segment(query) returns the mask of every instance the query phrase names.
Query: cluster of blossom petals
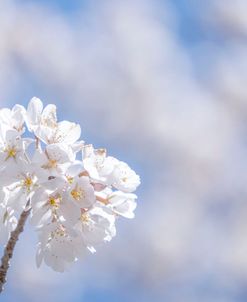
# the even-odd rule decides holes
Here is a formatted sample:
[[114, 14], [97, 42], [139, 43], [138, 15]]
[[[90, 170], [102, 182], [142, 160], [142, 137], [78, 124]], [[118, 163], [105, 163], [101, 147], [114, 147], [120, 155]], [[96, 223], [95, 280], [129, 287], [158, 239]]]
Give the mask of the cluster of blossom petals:
[[[82, 257], [89, 251], [95, 253], [98, 244], [109, 241], [116, 235], [115, 221], [118, 217], [133, 218], [137, 196], [133, 193], [140, 183], [140, 178], [126, 163], [107, 155], [106, 149], [96, 149], [80, 140], [81, 128], [78, 124], [67, 121], [58, 121], [56, 111], [56, 105], [50, 104], [44, 107], [40, 99], [33, 97], [29, 103], [27, 109], [20, 105], [15, 105], [12, 109], [4, 108], [0, 110], [0, 180], [1, 184], [0, 195], [0, 242], [5, 245], [14, 229], [15, 229], [22, 211], [31, 210], [30, 221], [37, 231], [38, 239], [36, 260], [38, 267], [43, 262], [55, 270], [61, 272], [67, 270], [70, 265]], [[26, 133], [31, 134], [26, 137]]]

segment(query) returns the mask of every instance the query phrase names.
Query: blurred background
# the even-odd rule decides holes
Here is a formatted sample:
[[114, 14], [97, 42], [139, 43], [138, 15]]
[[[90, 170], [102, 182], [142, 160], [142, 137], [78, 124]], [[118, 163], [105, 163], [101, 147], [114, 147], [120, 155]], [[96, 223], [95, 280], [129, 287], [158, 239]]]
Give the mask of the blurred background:
[[0, 5], [0, 107], [12, 107], [16, 102], [26, 106], [32, 96], [40, 97], [45, 104], [53, 103], [57, 104], [59, 117], [80, 123], [82, 127], [82, 139], [99, 147], [106, 147], [109, 154], [125, 161], [141, 175], [142, 183], [138, 191], [138, 206], [135, 220], [118, 219], [118, 236], [109, 244], [101, 246], [96, 254], [73, 266], [69, 273], [59, 274], [44, 266], [38, 270], [35, 265], [36, 235], [32, 228], [28, 225], [17, 246], [5, 290], [0, 300], [4, 302], [64, 302], [68, 301], [93, 302], [129, 301], [156, 302], [236, 302], [247, 301], [247, 0], [210, 0], [204, 1], [182, 0], [84, 0], [1, 0]]

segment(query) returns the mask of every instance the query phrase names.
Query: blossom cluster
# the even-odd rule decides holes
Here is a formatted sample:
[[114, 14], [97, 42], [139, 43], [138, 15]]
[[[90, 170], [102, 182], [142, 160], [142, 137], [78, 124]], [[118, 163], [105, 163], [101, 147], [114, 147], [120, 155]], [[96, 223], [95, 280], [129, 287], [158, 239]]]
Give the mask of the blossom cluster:
[[[0, 110], [0, 224], [0, 240], [5, 245], [11, 232], [16, 228], [19, 216], [23, 210], [31, 210], [30, 222], [34, 226], [38, 236], [38, 243], [36, 259], [38, 267], [43, 261], [55, 270], [62, 272], [68, 268], [70, 264], [84, 256], [87, 251], [94, 252], [99, 243], [109, 241], [116, 235], [115, 222], [119, 216], [133, 219], [137, 196], [133, 194], [140, 182], [139, 176], [125, 163], [107, 155], [105, 149], [96, 149], [80, 140], [81, 130], [80, 125], [67, 121], [57, 121], [56, 106], [51, 103], [45, 107], [39, 98], [32, 98], [26, 110], [22, 105], [16, 105], [11, 109], [5, 108]], [[26, 132], [31, 133], [31, 137], [25, 137]]]

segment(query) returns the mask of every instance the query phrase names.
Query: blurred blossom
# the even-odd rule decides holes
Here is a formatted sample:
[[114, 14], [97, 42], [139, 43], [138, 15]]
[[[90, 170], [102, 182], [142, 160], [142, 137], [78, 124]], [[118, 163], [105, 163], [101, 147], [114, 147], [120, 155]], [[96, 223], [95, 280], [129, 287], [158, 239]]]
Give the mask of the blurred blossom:
[[[56, 103], [61, 110], [59, 114], [82, 124], [82, 138], [113, 151], [112, 155], [129, 162], [141, 176], [143, 184], [138, 194], [140, 198], [135, 221], [119, 223], [119, 235], [110, 245], [99, 250], [97, 257], [89, 257], [69, 273], [62, 276], [44, 268], [37, 270], [34, 263], [35, 237], [31, 231], [22, 236], [17, 248], [3, 301], [69, 301], [126, 301], [221, 302], [246, 301], [247, 259], [247, 194], [246, 125], [247, 103], [246, 66], [247, 59], [246, 44], [247, 4], [245, 0], [227, 1], [146, 1], [84, 1], [73, 10], [67, 11], [58, 4], [52, 5], [47, 1], [15, 1], [0, 2], [0, 106], [9, 106], [22, 101], [24, 106], [32, 95], [38, 95], [47, 102]], [[24, 255], [28, 255], [28, 262], [24, 261]]]

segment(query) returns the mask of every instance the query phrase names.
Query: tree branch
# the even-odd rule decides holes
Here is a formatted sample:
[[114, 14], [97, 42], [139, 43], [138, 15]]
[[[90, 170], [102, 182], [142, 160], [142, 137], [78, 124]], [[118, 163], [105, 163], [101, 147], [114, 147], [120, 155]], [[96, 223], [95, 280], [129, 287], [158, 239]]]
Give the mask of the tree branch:
[[3, 291], [4, 287], [3, 287], [6, 281], [6, 277], [8, 269], [10, 266], [10, 259], [12, 258], [14, 249], [19, 237], [20, 233], [23, 232], [24, 226], [27, 219], [29, 215], [31, 210], [29, 207], [29, 203], [28, 201], [26, 209], [21, 213], [17, 226], [15, 230], [11, 232], [11, 235], [6, 246], [4, 250], [4, 254], [1, 260], [0, 275], [0, 293]]

